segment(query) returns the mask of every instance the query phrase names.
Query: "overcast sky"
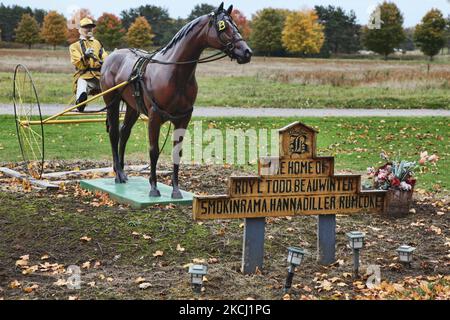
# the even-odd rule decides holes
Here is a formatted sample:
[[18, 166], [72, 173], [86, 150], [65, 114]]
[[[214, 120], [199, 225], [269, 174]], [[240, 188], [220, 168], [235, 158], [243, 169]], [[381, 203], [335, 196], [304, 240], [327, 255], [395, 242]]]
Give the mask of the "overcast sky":
[[[171, 16], [175, 18], [180, 17], [185, 18], [196, 4], [203, 3], [207, 3], [219, 6], [220, 0], [215, 1], [205, 0], [201, 1], [189, 0], [153, 0], [149, 1], [137, 0], [118, 1], [112, 0], [107, 1], [103, 0], [71, 0], [67, 1], [45, 0], [34, 1], [26, 0], [0, 0], [0, 2], [6, 5], [11, 5], [15, 4], [23, 6], [29, 6], [33, 8], [43, 8], [47, 10], [56, 10], [68, 16], [74, 7], [89, 8], [96, 18], [106, 11], [112, 13], [119, 14], [122, 10], [140, 6], [141, 5], [150, 4], [164, 7], [168, 9]], [[268, 7], [295, 9], [299, 9], [311, 7], [315, 5], [331, 5], [340, 6], [347, 10], [354, 10], [358, 18], [358, 22], [362, 24], [367, 23], [369, 14], [376, 5], [383, 1], [371, 0], [285, 0], [280, 1], [270, 0], [236, 0], [224, 2], [226, 6], [232, 4], [250, 18], [257, 10]], [[398, 5], [404, 16], [406, 27], [413, 26], [417, 24], [426, 12], [432, 8], [438, 8], [447, 16], [450, 12], [450, 0], [392, 0]]]

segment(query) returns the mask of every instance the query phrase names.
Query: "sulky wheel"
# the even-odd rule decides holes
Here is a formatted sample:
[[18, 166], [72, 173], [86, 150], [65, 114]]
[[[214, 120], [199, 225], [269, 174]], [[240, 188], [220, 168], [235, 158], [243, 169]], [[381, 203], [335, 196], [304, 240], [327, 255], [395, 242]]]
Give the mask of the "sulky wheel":
[[20, 64], [15, 67], [13, 87], [13, 97], [15, 118], [17, 133], [19, 144], [26, 169], [33, 178], [39, 179], [42, 177], [44, 166], [44, 131], [41, 110], [39, 100], [33, 80], [27, 68]]

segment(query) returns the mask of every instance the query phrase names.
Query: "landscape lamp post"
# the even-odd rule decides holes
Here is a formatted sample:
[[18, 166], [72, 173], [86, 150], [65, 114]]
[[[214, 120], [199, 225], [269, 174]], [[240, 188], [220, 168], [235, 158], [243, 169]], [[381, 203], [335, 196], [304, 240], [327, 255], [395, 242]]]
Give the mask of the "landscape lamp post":
[[410, 267], [411, 265], [412, 260], [413, 256], [413, 252], [416, 248], [407, 245], [403, 245], [396, 249], [396, 250], [398, 254], [400, 262], [406, 264]]
[[303, 260], [305, 254], [304, 250], [296, 247], [289, 247], [288, 250], [288, 255], [287, 260], [289, 264], [288, 273], [285, 284], [284, 291], [285, 293], [291, 288], [294, 275], [295, 271], [295, 268], [301, 264]]
[[353, 274], [355, 278], [359, 276], [359, 252], [362, 247], [363, 249], [365, 234], [361, 232], [357, 231], [352, 231], [346, 234], [349, 240], [349, 244], [350, 246], [353, 250], [353, 262], [354, 266], [353, 270]]
[[196, 293], [200, 293], [202, 288], [203, 280], [203, 276], [207, 274], [207, 267], [203, 265], [191, 265], [189, 268], [189, 272], [191, 275], [191, 284], [193, 288], [193, 289]]

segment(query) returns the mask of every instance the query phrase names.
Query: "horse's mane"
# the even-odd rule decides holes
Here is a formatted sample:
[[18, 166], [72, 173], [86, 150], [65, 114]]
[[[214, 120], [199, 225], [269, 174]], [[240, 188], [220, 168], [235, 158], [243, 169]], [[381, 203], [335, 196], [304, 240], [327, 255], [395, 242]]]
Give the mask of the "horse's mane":
[[164, 55], [167, 51], [173, 47], [182, 39], [194, 29], [194, 28], [200, 21], [203, 16], [201, 16], [185, 25], [184, 27], [180, 29], [172, 39], [160, 52]]

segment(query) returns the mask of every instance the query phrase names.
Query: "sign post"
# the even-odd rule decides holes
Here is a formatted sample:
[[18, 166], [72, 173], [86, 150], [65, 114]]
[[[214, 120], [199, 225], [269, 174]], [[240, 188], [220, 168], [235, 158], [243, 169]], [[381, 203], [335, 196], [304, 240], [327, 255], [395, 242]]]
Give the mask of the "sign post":
[[336, 229], [336, 215], [318, 215], [317, 234], [317, 259], [320, 264], [324, 265], [328, 265], [332, 264], [336, 261], [335, 257]]
[[335, 262], [336, 214], [356, 214], [362, 212], [378, 213], [383, 211], [386, 191], [361, 191], [361, 175], [335, 175], [334, 170], [334, 157], [317, 157], [316, 152], [316, 130], [299, 122], [295, 122], [279, 130], [280, 140], [279, 157], [261, 157], [258, 161], [258, 176], [230, 177], [228, 195], [195, 196], [193, 202], [193, 216], [194, 220], [217, 219], [230, 219], [245, 218], [242, 270], [245, 274], [254, 273], [257, 266], [260, 270], [263, 266], [265, 217], [272, 217], [306, 215], [318, 215], [318, 259], [321, 264], [331, 264]]
[[256, 272], [256, 270], [262, 270], [263, 266], [264, 250], [265, 224], [266, 223], [265, 218], [247, 218], [245, 220], [243, 242], [243, 251], [242, 258], [241, 271], [245, 274], [252, 274]]

